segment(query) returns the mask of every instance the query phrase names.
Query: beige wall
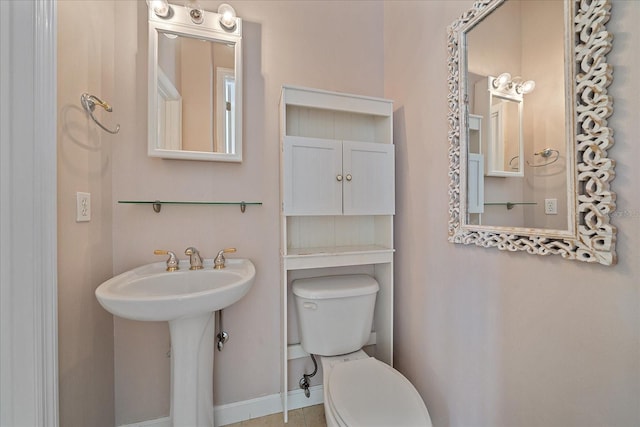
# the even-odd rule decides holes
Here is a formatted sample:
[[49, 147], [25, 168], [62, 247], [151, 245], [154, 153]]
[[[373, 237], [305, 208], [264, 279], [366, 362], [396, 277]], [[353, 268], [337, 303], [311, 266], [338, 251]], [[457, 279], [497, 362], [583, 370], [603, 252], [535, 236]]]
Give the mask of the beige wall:
[[[113, 104], [114, 112], [110, 115], [98, 107], [96, 113], [109, 128], [122, 118], [119, 104], [113, 102], [116, 82], [114, 74], [114, 3], [101, 1], [58, 1], [57, 5], [58, 17], [58, 85], [57, 89], [58, 139], [58, 314], [60, 425], [66, 427], [109, 427], [114, 425], [114, 397], [113, 324], [112, 317], [100, 307], [94, 295], [95, 288], [112, 275], [112, 193], [111, 176], [112, 164], [111, 147], [121, 142], [119, 137], [106, 134], [90, 121], [79, 103], [81, 93], [89, 92]], [[76, 195], [78, 191], [91, 193], [92, 216], [90, 222], [76, 223]]]
[[[382, 2], [348, 2], [341, 5], [341, 14], [332, 4], [324, 2], [297, 2], [237, 1], [232, 4], [243, 21], [244, 98], [243, 163], [237, 164], [156, 159], [147, 157], [146, 138], [147, 97], [146, 59], [147, 49], [146, 4], [141, 2], [115, 2], [118, 25], [116, 66], [118, 103], [128, 123], [113, 147], [113, 202], [114, 274], [142, 264], [162, 260], [153, 255], [153, 249], [172, 249], [184, 257], [184, 250], [193, 244], [205, 257], [212, 258], [221, 247], [238, 247], [237, 257], [251, 258], [257, 267], [257, 277], [253, 289], [243, 300], [224, 311], [224, 324], [232, 338], [222, 352], [215, 353], [214, 404], [235, 402], [278, 393], [280, 389], [279, 165], [278, 105], [281, 87], [284, 83], [381, 97], [383, 89]], [[168, 416], [169, 412], [169, 337], [167, 324], [134, 322], [115, 318], [115, 355], [116, 425]], [[261, 201], [263, 206], [249, 206], [243, 215], [238, 207], [164, 206], [160, 214], [155, 214], [149, 206], [118, 205], [117, 200], [133, 199], [152, 200], [157, 198], [171, 200]], [[202, 1], [205, 10], [217, 10], [218, 2]]]
[[609, 58], [614, 67], [615, 80], [609, 91], [615, 99], [615, 113], [609, 122], [615, 130], [616, 145], [609, 153], [617, 160], [614, 189], [617, 193], [618, 212], [612, 219], [618, 229], [618, 266], [607, 267], [563, 260], [557, 256], [544, 257], [447, 243], [448, 193], [446, 26], [472, 6], [470, 1], [386, 2], [384, 11], [385, 57], [385, 96], [395, 100], [395, 140], [397, 153], [396, 278], [395, 366], [408, 375], [425, 399], [435, 426], [640, 426], [638, 403], [640, 392], [640, 297], [639, 293], [640, 249], [635, 242], [640, 236], [640, 197], [638, 192], [640, 148], [635, 142], [640, 131], [636, 113], [640, 108], [638, 74], [640, 56], [636, 47], [640, 42], [640, 2], [614, 0], [609, 27], [615, 33], [615, 47]]

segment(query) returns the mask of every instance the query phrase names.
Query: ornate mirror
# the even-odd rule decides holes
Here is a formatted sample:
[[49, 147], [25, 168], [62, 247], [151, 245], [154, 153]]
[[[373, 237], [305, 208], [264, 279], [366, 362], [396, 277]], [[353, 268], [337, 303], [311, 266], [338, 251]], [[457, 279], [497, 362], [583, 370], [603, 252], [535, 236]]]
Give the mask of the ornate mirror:
[[236, 162], [242, 162], [242, 35], [241, 20], [234, 17], [230, 29], [221, 23], [221, 14], [171, 4], [166, 15], [158, 14], [151, 1], [149, 9], [149, 107], [148, 156], [164, 158]]
[[607, 156], [613, 144], [613, 130], [607, 126], [607, 119], [612, 113], [612, 100], [606, 91], [612, 80], [612, 66], [605, 61], [612, 44], [612, 36], [604, 27], [610, 16], [611, 0], [571, 0], [544, 2], [505, 0], [481, 0], [448, 28], [448, 47], [450, 195], [449, 241], [541, 255], [558, 254], [565, 258], [611, 265], [616, 263], [615, 245], [616, 233], [609, 216], [615, 208], [615, 194], [610, 189], [610, 182], [614, 177], [614, 161]]

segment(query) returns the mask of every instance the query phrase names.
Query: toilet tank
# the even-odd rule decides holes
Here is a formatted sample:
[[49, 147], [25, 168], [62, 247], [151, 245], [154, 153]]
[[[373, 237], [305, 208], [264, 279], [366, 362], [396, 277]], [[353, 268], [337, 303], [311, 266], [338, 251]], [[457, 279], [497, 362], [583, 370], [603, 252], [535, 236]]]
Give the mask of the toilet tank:
[[379, 289], [378, 282], [372, 277], [364, 274], [331, 276], [293, 280], [292, 286], [298, 318], [301, 345], [306, 352], [317, 355], [328, 356], [344, 354], [356, 351], [362, 348], [369, 338], [371, 331], [376, 295]]

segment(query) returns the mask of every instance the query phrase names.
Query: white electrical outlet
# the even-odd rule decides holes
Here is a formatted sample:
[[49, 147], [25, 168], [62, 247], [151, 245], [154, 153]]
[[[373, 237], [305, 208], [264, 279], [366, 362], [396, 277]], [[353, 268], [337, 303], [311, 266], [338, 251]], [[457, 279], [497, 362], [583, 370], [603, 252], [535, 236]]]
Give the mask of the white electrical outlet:
[[557, 199], [553, 198], [554, 199], [545, 199], [545, 214], [550, 215], [557, 214]]
[[78, 192], [76, 194], [76, 222], [85, 222], [90, 221], [91, 217], [91, 197], [90, 193]]

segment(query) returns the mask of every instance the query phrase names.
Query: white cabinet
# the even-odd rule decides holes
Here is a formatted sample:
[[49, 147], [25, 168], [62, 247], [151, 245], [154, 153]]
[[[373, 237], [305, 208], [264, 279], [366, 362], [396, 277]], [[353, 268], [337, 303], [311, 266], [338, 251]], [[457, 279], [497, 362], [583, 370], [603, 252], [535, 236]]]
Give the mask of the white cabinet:
[[481, 221], [480, 214], [484, 213], [484, 167], [485, 163], [482, 151], [482, 123], [483, 117], [478, 115], [469, 114], [468, 118], [469, 122], [468, 127], [468, 160], [467, 205], [468, 223], [479, 225]]
[[288, 215], [340, 215], [342, 211], [342, 171], [342, 145], [341, 141], [327, 139], [286, 136], [284, 140], [283, 157], [283, 214]]
[[393, 215], [395, 211], [395, 196], [394, 147], [392, 143], [393, 104], [389, 100], [289, 86], [284, 86], [280, 102], [281, 156], [280, 166], [281, 196], [281, 248], [282, 396], [285, 421], [289, 409], [313, 404], [322, 400], [321, 393], [312, 391], [312, 399], [306, 400], [297, 386], [308, 356], [300, 346], [290, 282], [298, 278], [340, 274], [363, 273], [374, 276], [380, 285], [375, 308], [373, 327], [367, 351], [383, 362], [393, 364]]
[[284, 215], [389, 215], [394, 213], [394, 146], [389, 144], [314, 138], [295, 136], [284, 136], [283, 173], [284, 190], [283, 201]]

